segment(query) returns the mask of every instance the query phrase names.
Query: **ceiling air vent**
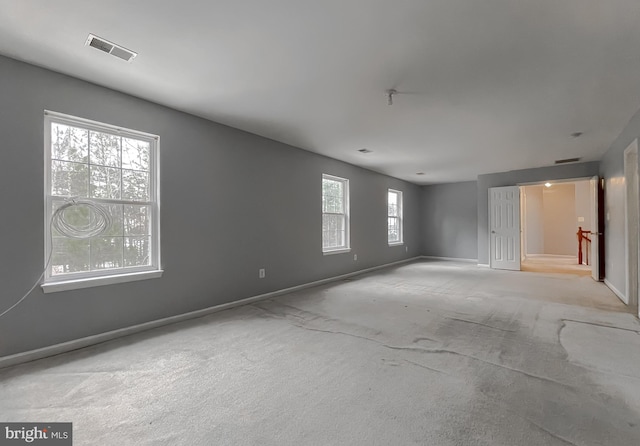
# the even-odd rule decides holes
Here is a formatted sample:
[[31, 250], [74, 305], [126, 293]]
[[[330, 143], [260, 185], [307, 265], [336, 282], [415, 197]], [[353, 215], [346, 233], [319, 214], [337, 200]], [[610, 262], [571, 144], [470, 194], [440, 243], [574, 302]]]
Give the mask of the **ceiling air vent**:
[[572, 163], [580, 161], [581, 158], [577, 157], [578, 158], [570, 158], [558, 160], [555, 160], [554, 164], [563, 164]]
[[358, 152], [365, 154], [372, 153], [372, 150], [367, 149], [365, 148], [361, 148], [363, 149], [359, 149]]
[[114, 43], [99, 37], [90, 33], [85, 44], [89, 46], [119, 58], [128, 62], [132, 61], [138, 54]]

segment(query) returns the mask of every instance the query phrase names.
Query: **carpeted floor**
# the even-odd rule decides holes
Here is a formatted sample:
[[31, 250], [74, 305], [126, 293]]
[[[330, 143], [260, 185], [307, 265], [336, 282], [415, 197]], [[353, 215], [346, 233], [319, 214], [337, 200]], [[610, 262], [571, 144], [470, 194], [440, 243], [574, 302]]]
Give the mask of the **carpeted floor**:
[[640, 324], [605, 286], [585, 276], [496, 271], [460, 263], [426, 261], [380, 271], [158, 329], [51, 358], [0, 370], [0, 421], [73, 421], [75, 445], [449, 445], [453, 446], [584, 445], [628, 446], [640, 444]]
[[592, 275], [591, 266], [584, 265], [577, 262], [577, 257], [548, 255], [528, 255], [526, 259], [522, 261], [521, 268], [522, 271], [533, 272], [571, 274], [590, 276]]

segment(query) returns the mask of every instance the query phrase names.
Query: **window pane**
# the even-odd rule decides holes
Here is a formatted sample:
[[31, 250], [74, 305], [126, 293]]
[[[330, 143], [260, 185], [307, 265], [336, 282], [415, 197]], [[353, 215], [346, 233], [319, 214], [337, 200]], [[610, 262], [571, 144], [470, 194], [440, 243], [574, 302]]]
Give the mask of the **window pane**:
[[107, 229], [103, 235], [108, 236], [122, 236], [124, 231], [123, 226], [123, 206], [119, 204], [101, 204], [108, 212], [111, 217], [111, 226]]
[[96, 237], [91, 239], [91, 258], [92, 270], [99, 270], [104, 269], [119, 268], [123, 266], [123, 237]]
[[333, 248], [344, 247], [346, 246], [345, 239], [345, 215], [339, 215], [325, 214], [323, 217], [323, 248]]
[[52, 170], [51, 174], [52, 186], [52, 195], [61, 196], [88, 197], [88, 165], [73, 162], [57, 161], [52, 161]]
[[52, 159], [71, 161], [82, 163], [88, 163], [88, 130], [68, 126], [56, 123], [52, 123], [51, 128], [51, 155]]
[[122, 170], [122, 198], [125, 199], [139, 201], [149, 201], [149, 196], [148, 173], [126, 170]]
[[52, 241], [53, 251], [52, 250], [51, 267], [52, 275], [56, 275], [75, 272], [90, 271], [90, 251], [89, 240], [79, 240], [66, 237], [54, 237]]
[[394, 192], [389, 192], [388, 195], [388, 215], [391, 216], [398, 216], [398, 194]]
[[125, 205], [124, 208], [124, 234], [129, 235], [142, 236], [151, 234], [150, 228], [151, 206]]
[[323, 212], [330, 213], [344, 213], [344, 186], [342, 182], [333, 180], [323, 179]]
[[125, 266], [129, 267], [134, 266], [143, 266], [150, 265], [150, 237], [124, 237], [124, 256]]
[[96, 198], [120, 199], [121, 193], [121, 170], [116, 168], [112, 168], [92, 165], [90, 178], [91, 182], [91, 197]]
[[388, 220], [388, 240], [391, 241], [399, 241], [400, 239], [399, 224], [399, 218], [395, 217], [389, 217]]
[[149, 171], [150, 147], [149, 142], [142, 141], [129, 138], [122, 138], [122, 168], [136, 170]]
[[116, 167], [120, 167], [120, 143], [121, 137], [101, 132], [91, 131], [90, 134], [90, 160], [91, 164], [96, 164], [104, 166]]

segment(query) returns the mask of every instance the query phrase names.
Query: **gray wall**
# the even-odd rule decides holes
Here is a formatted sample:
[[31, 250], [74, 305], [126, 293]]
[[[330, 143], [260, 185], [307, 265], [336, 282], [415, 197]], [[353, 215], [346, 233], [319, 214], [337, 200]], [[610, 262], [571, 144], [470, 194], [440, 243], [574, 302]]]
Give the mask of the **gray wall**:
[[[161, 135], [162, 265], [166, 272], [162, 278], [44, 295], [39, 287], [18, 308], [0, 320], [0, 357], [199, 309], [411, 257], [421, 255], [420, 223], [421, 187], [218, 124], [40, 68], [0, 56], [0, 135], [0, 188], [3, 194], [3, 212], [0, 221], [0, 309], [5, 309], [25, 293], [43, 269], [43, 109], [47, 109]], [[321, 173], [350, 178], [352, 253], [323, 256], [321, 248]], [[405, 246], [387, 246], [386, 200], [388, 187], [404, 191]], [[260, 267], [266, 268], [267, 278], [257, 279]]]
[[424, 237], [423, 254], [430, 256], [472, 259], [477, 259], [477, 182], [468, 182], [423, 186], [422, 209], [423, 213], [422, 220], [423, 224], [422, 229]]
[[488, 192], [490, 187], [512, 186], [520, 184], [562, 179], [583, 178], [598, 175], [599, 169], [599, 162], [582, 163], [544, 167], [488, 174], [478, 176], [477, 201], [478, 223], [478, 264], [488, 264], [489, 260], [488, 199]]
[[624, 162], [624, 151], [636, 138], [640, 137], [640, 110], [632, 118], [601, 160], [600, 169], [600, 174], [605, 180], [605, 256], [606, 260], [605, 267], [607, 281], [625, 296], [626, 291], [625, 224], [625, 201]]

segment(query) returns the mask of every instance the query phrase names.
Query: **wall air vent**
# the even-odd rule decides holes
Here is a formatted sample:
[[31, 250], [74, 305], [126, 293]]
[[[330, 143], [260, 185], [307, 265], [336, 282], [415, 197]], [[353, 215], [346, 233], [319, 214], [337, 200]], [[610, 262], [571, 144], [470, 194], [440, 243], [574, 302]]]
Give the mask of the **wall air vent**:
[[563, 164], [572, 163], [580, 161], [581, 158], [577, 157], [578, 158], [570, 158], [557, 160], [556, 159], [554, 163], [557, 165], [559, 164]]
[[99, 37], [90, 33], [85, 44], [85, 45], [89, 46], [119, 58], [128, 62], [131, 62], [138, 54], [114, 43]]

